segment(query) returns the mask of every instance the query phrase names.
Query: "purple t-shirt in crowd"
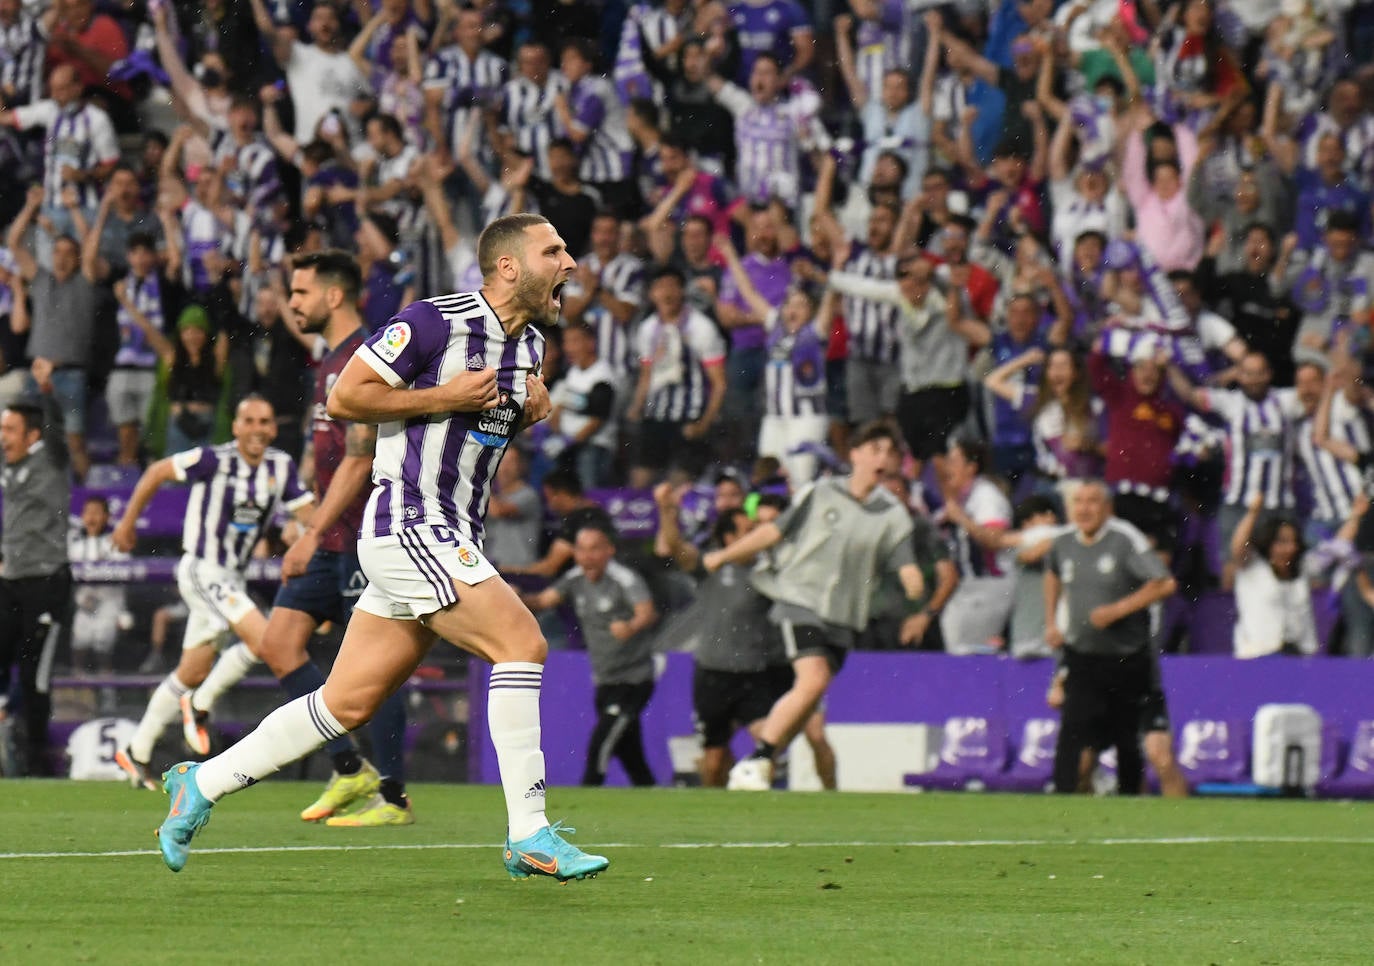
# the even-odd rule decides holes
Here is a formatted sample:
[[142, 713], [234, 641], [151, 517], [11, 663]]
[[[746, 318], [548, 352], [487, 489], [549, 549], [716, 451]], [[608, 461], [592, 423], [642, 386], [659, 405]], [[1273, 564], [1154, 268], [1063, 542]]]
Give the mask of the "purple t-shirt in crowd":
[[[792, 279], [790, 262], [781, 255], [769, 261], [756, 253], [750, 253], [741, 259], [744, 270], [761, 296], [772, 306], [780, 307], [785, 298]], [[732, 349], [760, 348], [765, 345], [765, 330], [761, 324], [741, 326], [730, 331]], [[719, 299], [721, 303], [735, 306], [747, 312], [748, 307], [741, 295], [731, 273], [726, 273], [722, 279]]]
[[760, 53], [772, 53], [786, 67], [794, 57], [792, 38], [793, 31], [811, 28], [809, 17], [797, 0], [770, 0], [758, 5], [747, 2], [733, 3], [728, 8], [732, 23], [736, 31], [741, 54], [737, 83], [747, 86], [754, 62]]

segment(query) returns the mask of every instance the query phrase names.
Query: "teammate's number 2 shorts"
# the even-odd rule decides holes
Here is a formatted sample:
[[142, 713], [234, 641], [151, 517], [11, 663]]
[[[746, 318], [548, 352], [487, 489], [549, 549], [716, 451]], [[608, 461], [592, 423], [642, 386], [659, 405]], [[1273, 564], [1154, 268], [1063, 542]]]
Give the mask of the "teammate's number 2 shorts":
[[247, 592], [243, 574], [191, 556], [183, 556], [179, 562], [176, 573], [178, 589], [188, 608], [187, 624], [183, 640], [183, 650], [207, 644], [220, 645], [230, 632], [232, 627], [258, 608]]
[[460, 599], [454, 583], [472, 586], [497, 575], [497, 571], [475, 546], [459, 537], [449, 528], [431, 525], [407, 528], [388, 536], [363, 538], [358, 541], [358, 557], [369, 584], [355, 605], [355, 609], [388, 619], [414, 620], [457, 603]]

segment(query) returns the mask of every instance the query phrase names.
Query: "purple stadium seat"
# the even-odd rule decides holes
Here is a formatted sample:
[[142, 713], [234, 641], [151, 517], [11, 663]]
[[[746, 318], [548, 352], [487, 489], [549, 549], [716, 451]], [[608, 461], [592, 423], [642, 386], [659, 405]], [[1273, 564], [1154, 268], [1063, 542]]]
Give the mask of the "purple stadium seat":
[[1318, 783], [1317, 792], [1321, 797], [1354, 798], [1374, 798], [1374, 720], [1361, 720], [1356, 723], [1344, 767], [1334, 777], [1326, 778], [1326, 771], [1323, 767], [1323, 779]]
[[973, 781], [988, 786], [1006, 767], [1008, 752], [1008, 740], [1005, 726], [1001, 719], [975, 716], [957, 716], [946, 719], [942, 746], [937, 766], [930, 772], [905, 776], [907, 786], [944, 790], [965, 790]]
[[1178, 734], [1176, 752], [1179, 765], [1191, 785], [1215, 782], [1242, 782], [1248, 780], [1249, 726], [1243, 722], [1214, 719], [1194, 719], [1184, 722]]
[[1044, 792], [1053, 782], [1053, 766], [1060, 722], [1058, 718], [1043, 717], [1026, 720], [1020, 727], [1016, 755], [1007, 771], [995, 776], [987, 781], [990, 788], [1007, 791], [1028, 792]]
[[1233, 654], [1234, 630], [1237, 620], [1234, 597], [1228, 593], [1208, 593], [1201, 595], [1194, 606], [1189, 635], [1188, 654]]

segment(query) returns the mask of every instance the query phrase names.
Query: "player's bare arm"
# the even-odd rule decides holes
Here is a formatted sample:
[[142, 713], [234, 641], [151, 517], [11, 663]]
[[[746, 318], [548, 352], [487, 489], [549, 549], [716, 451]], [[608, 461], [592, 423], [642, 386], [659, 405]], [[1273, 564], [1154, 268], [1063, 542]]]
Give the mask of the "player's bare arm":
[[117, 549], [123, 552], [132, 552], [136, 545], [137, 539], [136, 528], [137, 520], [158, 490], [164, 485], [176, 479], [176, 471], [171, 458], [164, 458], [149, 466], [139, 480], [126, 505], [124, 514], [112, 534], [112, 541]]
[[774, 523], [765, 523], [755, 528], [745, 536], [733, 542], [729, 547], [710, 552], [702, 557], [702, 566], [709, 572], [714, 572], [727, 563], [740, 563], [748, 560], [782, 540], [782, 533]]
[[282, 581], [304, 574], [311, 558], [318, 547], [318, 534], [334, 526], [345, 511], [370, 483], [377, 436], [376, 427], [362, 423], [352, 423], [347, 431], [345, 443], [345, 455], [334, 475], [327, 490], [314, 510], [309, 527], [287, 552], [282, 563]]
[[499, 404], [496, 370], [463, 371], [443, 385], [421, 389], [403, 387], [394, 388], [364, 361], [355, 356], [348, 363], [329, 395], [326, 409], [332, 418], [371, 424], [399, 421], [415, 417], [460, 412], [477, 412], [496, 408]]

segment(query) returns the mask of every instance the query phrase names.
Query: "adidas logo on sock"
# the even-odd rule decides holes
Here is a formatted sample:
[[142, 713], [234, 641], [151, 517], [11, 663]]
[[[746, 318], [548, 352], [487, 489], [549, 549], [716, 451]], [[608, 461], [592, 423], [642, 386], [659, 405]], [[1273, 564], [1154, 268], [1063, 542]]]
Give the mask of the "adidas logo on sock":
[[241, 787], [246, 788], [258, 783], [258, 779], [247, 776], [237, 772], [233, 772], [233, 777], [240, 785]]
[[541, 779], [536, 782], [525, 794], [525, 799], [530, 799], [536, 797], [546, 797], [546, 790], [545, 781]]

